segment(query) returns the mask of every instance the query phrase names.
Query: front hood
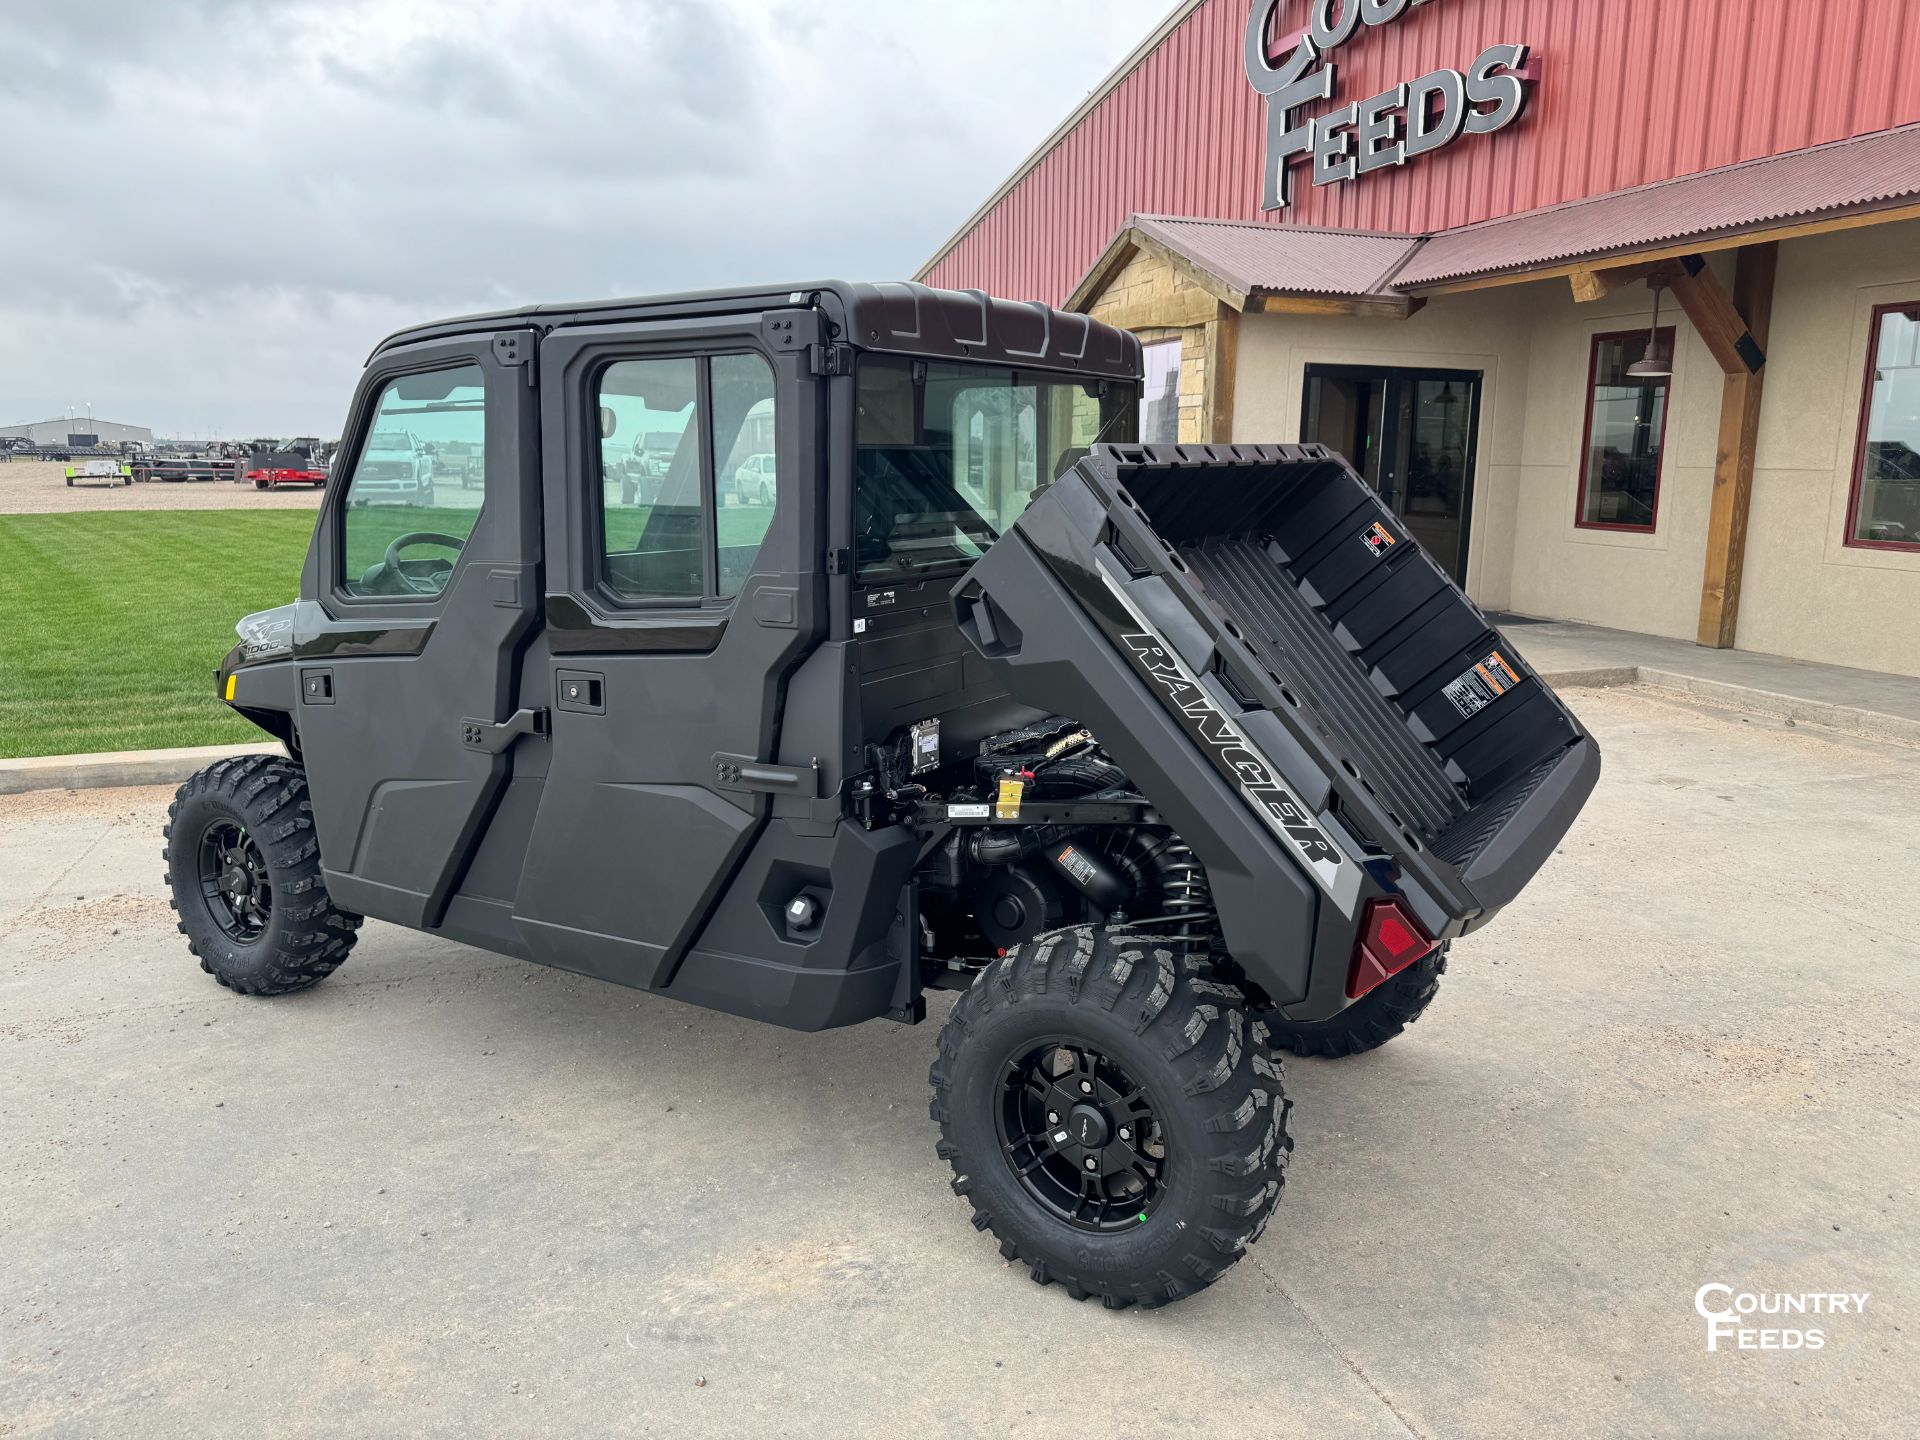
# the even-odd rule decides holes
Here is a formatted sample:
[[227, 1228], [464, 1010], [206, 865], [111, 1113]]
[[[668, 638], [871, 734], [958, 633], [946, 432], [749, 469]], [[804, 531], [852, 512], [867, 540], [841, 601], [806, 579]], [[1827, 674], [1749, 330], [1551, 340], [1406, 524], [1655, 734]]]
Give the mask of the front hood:
[[242, 667], [288, 657], [293, 653], [294, 621], [299, 601], [244, 616], [234, 627], [240, 640], [229, 652], [221, 667], [222, 676]]

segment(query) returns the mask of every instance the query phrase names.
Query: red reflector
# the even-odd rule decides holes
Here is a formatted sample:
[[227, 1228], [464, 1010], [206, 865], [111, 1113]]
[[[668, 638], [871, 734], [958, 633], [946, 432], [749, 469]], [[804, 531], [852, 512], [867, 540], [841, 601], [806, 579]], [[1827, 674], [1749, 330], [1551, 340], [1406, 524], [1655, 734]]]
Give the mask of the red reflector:
[[1360, 937], [1352, 958], [1346, 990], [1349, 999], [1358, 999], [1431, 952], [1434, 946], [1396, 899], [1376, 899], [1368, 904]]

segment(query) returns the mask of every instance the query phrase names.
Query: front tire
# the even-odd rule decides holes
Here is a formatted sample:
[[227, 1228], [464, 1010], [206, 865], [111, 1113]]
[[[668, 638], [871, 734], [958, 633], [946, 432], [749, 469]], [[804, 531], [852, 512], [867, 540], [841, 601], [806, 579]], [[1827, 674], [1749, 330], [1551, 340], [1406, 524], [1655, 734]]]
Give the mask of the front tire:
[[203, 969], [225, 987], [250, 996], [280, 995], [307, 988], [334, 972], [352, 948], [363, 917], [336, 906], [325, 888], [303, 767], [279, 756], [256, 755], [219, 761], [182, 784], [169, 811], [163, 853], [178, 926]]
[[1303, 1057], [1340, 1058], [1373, 1050], [1402, 1034], [1433, 1002], [1446, 967], [1445, 945], [1392, 977], [1335, 1016], [1325, 1021], [1295, 1024], [1277, 1018], [1269, 1020], [1273, 1044]]
[[941, 1035], [931, 1113], [942, 1131], [938, 1151], [954, 1169], [953, 1190], [970, 1201], [975, 1227], [995, 1234], [1003, 1257], [1021, 1262], [1036, 1283], [1060, 1282], [1075, 1300], [1099, 1295], [1108, 1308], [1161, 1305], [1194, 1293], [1217, 1280], [1263, 1232], [1281, 1190], [1292, 1146], [1279, 1068], [1237, 988], [1206, 976], [1199, 961], [1164, 939], [1079, 927], [1041, 936], [988, 967], [956, 1005]]

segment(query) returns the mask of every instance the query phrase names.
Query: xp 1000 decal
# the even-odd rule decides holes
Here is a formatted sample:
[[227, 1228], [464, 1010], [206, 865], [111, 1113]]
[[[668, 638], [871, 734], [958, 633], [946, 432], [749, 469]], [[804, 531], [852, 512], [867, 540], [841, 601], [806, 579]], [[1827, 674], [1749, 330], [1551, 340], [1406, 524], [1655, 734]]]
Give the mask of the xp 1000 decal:
[[1111, 592], [1135, 624], [1115, 636], [1124, 651], [1222, 775], [1237, 786], [1242, 797], [1345, 914], [1352, 915], [1359, 894], [1359, 869], [1336, 845], [1309, 810], [1281, 780], [1276, 767], [1213, 702], [1190, 669], [1161, 641], [1145, 618], [1111, 576], [1101, 573]]

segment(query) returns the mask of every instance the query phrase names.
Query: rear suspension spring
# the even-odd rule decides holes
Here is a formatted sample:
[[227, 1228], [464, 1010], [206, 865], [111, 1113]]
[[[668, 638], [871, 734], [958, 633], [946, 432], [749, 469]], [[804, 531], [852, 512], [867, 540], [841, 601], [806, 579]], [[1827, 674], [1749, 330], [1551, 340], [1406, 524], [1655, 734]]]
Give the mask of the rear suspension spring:
[[1212, 904], [1209, 885], [1204, 870], [1191, 848], [1175, 835], [1162, 853], [1164, 872], [1162, 908], [1174, 920], [1170, 926], [1171, 933], [1188, 940], [1199, 941], [1207, 938], [1211, 922]]

